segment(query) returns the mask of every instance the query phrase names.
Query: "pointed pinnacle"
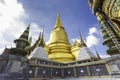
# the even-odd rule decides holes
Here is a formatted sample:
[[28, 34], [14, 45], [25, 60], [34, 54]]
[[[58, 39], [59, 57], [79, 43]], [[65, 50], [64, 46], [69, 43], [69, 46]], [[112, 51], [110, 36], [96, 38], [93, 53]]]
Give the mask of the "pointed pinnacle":
[[40, 36], [40, 38], [38, 46], [43, 47], [45, 46], [44, 37], [44, 30], [42, 26], [41, 38]]
[[60, 12], [58, 12], [58, 15], [56, 21], [55, 27], [62, 27], [62, 23], [60, 17]]
[[86, 47], [86, 45], [83, 39], [79, 28], [80, 41], [81, 47]]
[[29, 31], [30, 27], [29, 29], [30, 25], [30, 23], [27, 28], [25, 30], [20, 37], [21, 38], [26, 39], [24, 40], [28, 40], [29, 35]]

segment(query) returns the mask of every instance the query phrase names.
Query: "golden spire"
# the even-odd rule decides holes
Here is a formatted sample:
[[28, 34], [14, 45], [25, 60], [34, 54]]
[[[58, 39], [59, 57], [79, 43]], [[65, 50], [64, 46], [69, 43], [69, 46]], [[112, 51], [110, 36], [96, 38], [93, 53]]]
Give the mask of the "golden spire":
[[62, 23], [60, 18], [60, 14], [59, 12], [56, 20], [55, 28], [58, 27], [62, 27]]
[[60, 15], [59, 12], [57, 18], [56, 23], [53, 30], [52, 31], [50, 35], [49, 44], [44, 47], [47, 49], [48, 55], [51, 61], [64, 62], [69, 62], [75, 60], [75, 56], [71, 53], [71, 46], [69, 42], [67, 33], [64, 28], [63, 29], [62, 23], [60, 19]]
[[74, 45], [72, 46], [80, 46], [80, 44], [77, 40], [76, 38], [74, 41]]
[[80, 30], [79, 29], [80, 41], [80, 46], [82, 47], [86, 47], [86, 45], [82, 37]]

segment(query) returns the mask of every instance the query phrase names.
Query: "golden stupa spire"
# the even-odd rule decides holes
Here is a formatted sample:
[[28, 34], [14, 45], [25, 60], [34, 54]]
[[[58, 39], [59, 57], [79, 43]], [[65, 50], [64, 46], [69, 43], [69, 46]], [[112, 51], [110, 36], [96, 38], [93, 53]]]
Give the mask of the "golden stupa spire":
[[58, 27], [62, 27], [62, 23], [60, 17], [60, 12], [58, 12], [58, 15], [56, 21], [55, 28]]
[[62, 23], [60, 19], [60, 15], [59, 12], [57, 18], [56, 23], [53, 30], [52, 31], [50, 35], [49, 44], [44, 47], [47, 47], [48, 49], [48, 55], [51, 61], [63, 62], [67, 62], [74, 61], [75, 60], [75, 56], [71, 53], [71, 46], [69, 42], [67, 33], [64, 28], [63, 29]]
[[80, 30], [79, 29], [80, 41], [80, 46], [82, 47], [86, 47], [86, 45], [82, 37]]

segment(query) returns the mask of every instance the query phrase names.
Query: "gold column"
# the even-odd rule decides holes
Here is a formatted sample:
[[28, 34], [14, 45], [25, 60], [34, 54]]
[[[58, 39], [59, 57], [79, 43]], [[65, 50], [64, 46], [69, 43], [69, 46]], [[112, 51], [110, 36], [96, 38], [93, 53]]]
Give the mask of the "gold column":
[[[35, 71], [35, 76], [34, 74], [35, 78], [37, 77], [38, 67], [36, 65], [35, 68], [36, 66]], [[37, 63], [37, 59], [35, 59], [35, 65]]]
[[64, 68], [62, 66], [61, 71], [62, 77], [64, 77]]
[[105, 65], [109, 75], [111, 75], [111, 71], [109, 66], [110, 65], [106, 63]]
[[37, 77], [38, 67], [36, 65], [35, 71], [35, 75], [34, 75], [36, 79]]
[[[52, 78], [52, 72], [53, 68], [54, 67], [50, 66], [51, 70], [51, 80]], [[51, 62], [51, 64], [52, 64], [52, 63]]]
[[89, 66], [86, 66], [87, 68], [88, 75], [91, 76], [91, 74]]
[[75, 65], [73, 69], [74, 69], [74, 77], [77, 77], [76, 69]]
[[118, 12], [118, 18], [120, 18], [120, 9]]

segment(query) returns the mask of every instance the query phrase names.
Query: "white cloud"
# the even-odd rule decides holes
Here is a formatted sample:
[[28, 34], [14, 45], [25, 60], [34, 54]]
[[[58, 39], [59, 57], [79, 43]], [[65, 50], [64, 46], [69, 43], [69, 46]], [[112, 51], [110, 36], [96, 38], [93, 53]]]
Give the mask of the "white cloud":
[[86, 43], [88, 47], [91, 47], [98, 44], [99, 43], [99, 39], [94, 35], [88, 35], [86, 38]]
[[[6, 47], [16, 46], [15, 45], [13, 42], [13, 41], [20, 36], [27, 26], [22, 20], [23, 19], [27, 19], [29, 17], [25, 11], [25, 8], [24, 10], [23, 5], [16, 0], [4, 0], [0, 1], [0, 44], [1, 42], [0, 47], [0, 54], [2, 53], [5, 46], [6, 44]], [[35, 23], [31, 23], [31, 30], [33, 34], [32, 35], [36, 34], [39, 29], [37, 24]], [[33, 39], [35, 39], [35, 36], [33, 36]]]
[[31, 29], [30, 34], [32, 37], [32, 41], [33, 43], [37, 40], [40, 33], [41, 31], [42, 33], [42, 30], [37, 24], [33, 22], [34, 23], [31, 23], [30, 31]]
[[98, 30], [94, 27], [93, 27], [89, 29], [89, 33], [87, 34], [91, 34], [98, 33]]
[[75, 42], [75, 40], [78, 42], [80, 42], [80, 39], [76, 38], [75, 39], [71, 39], [72, 42]]
[[19, 20], [21, 17], [26, 17], [26, 14], [23, 7], [20, 3], [17, 2], [17, 0], [3, 0], [1, 1], [0, 2], [0, 40], [1, 38], [0, 42], [1, 42], [0, 48], [0, 53], [2, 53], [1, 51], [3, 51], [3, 47], [6, 45], [10, 47], [12, 45], [13, 45], [12, 41], [14, 41], [12, 40], [19, 36], [18, 34], [22, 32], [25, 28], [25, 24]]
[[100, 55], [100, 57], [104, 59], [105, 58], [107, 58], [111, 56], [109, 55]]
[[99, 32], [98, 31], [95, 27], [93, 27], [89, 29], [89, 32], [87, 37], [86, 38], [86, 43], [88, 47], [91, 47], [98, 44], [99, 42], [99, 38], [94, 35], [94, 34]]

